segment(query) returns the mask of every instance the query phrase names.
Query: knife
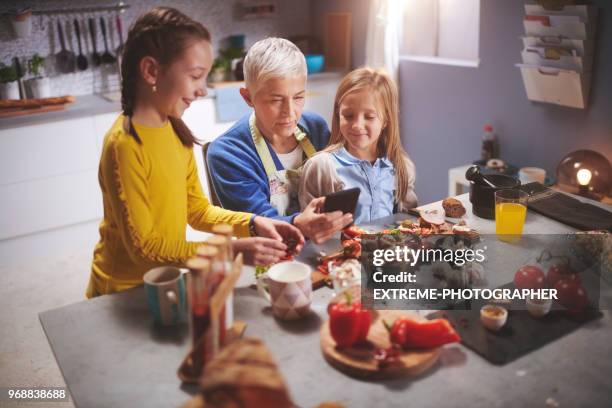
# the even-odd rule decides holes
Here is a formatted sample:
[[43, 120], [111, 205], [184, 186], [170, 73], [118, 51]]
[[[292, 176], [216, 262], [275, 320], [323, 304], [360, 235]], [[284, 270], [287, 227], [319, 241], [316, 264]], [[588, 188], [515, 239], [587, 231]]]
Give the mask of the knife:
[[22, 78], [24, 76], [24, 72], [23, 71], [18, 57], [14, 57], [14, 64], [16, 71], [18, 79], [18, 84], [20, 96], [20, 99], [27, 99], [27, 94], [26, 96], [25, 87]]

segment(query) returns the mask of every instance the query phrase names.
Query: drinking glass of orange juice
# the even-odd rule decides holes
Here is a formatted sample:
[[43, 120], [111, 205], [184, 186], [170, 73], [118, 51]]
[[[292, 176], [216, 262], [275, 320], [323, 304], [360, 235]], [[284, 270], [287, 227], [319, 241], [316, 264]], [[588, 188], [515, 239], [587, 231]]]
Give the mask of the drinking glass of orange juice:
[[498, 239], [506, 241], [518, 241], [521, 235], [526, 216], [528, 194], [522, 190], [514, 189], [502, 189], [495, 192], [495, 210], [496, 232]]

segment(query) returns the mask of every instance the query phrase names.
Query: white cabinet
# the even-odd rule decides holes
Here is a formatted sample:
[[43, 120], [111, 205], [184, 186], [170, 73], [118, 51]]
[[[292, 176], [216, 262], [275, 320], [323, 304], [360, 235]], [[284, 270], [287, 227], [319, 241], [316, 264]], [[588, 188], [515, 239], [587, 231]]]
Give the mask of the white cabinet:
[[2, 159], [0, 163], [0, 186], [29, 180], [38, 179], [91, 169], [96, 166], [97, 156], [96, 144], [93, 135], [93, 126], [91, 118], [80, 118], [72, 120], [14, 128], [1, 131], [0, 136], [0, 152], [2, 152]]
[[[48, 122], [20, 125], [0, 129], [0, 241], [33, 233], [99, 219], [103, 216], [102, 199], [97, 176], [100, 155], [105, 135], [118, 116], [119, 111], [67, 119]], [[232, 126], [234, 122], [218, 122], [214, 97], [196, 100], [185, 113], [183, 119], [198, 139], [204, 143], [212, 141]], [[341, 75], [333, 73], [309, 76], [306, 109], [320, 113], [329, 123], [332, 114], [334, 94]], [[201, 146], [195, 145], [194, 153], [204, 193], [209, 192]], [[188, 233], [188, 238], [194, 238], [193, 234]]]
[[75, 119], [0, 130], [0, 240], [99, 218], [102, 213], [101, 195], [98, 187], [97, 176], [99, 153], [92, 116]]
[[[8, 239], [47, 230], [99, 219], [103, 216], [102, 198], [98, 180], [98, 165], [105, 135], [119, 115], [119, 111], [115, 112], [38, 124], [12, 127], [0, 130], [0, 240]], [[216, 123], [214, 99], [206, 98], [193, 103], [183, 118], [198, 138], [204, 142], [212, 140], [230, 127], [234, 123]], [[208, 192], [201, 146], [194, 146], [194, 153], [204, 191]]]

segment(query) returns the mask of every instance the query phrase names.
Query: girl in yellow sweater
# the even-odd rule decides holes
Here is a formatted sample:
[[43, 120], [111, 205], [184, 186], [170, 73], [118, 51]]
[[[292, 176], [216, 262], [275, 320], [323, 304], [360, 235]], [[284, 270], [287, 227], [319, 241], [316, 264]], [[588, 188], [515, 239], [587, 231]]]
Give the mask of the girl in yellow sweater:
[[193, 100], [206, 95], [206, 79], [212, 64], [212, 48], [208, 31], [200, 24], [172, 8], [158, 7], [140, 17], [129, 31], [122, 59], [122, 112], [106, 135], [99, 167], [99, 181], [103, 195], [104, 217], [100, 225], [100, 239], [95, 249], [91, 275], [86, 294], [88, 298], [127, 289], [141, 284], [144, 273], [155, 266], [166, 265], [182, 266], [187, 259], [194, 255], [199, 243], [186, 241], [186, 223], [196, 229], [207, 231], [217, 223], [232, 224], [238, 236], [259, 236], [234, 240], [234, 252], [244, 252], [246, 261], [252, 264], [270, 264], [284, 256], [287, 247], [282, 241], [295, 240], [300, 250], [304, 241], [299, 230], [287, 223], [246, 213], [229, 211], [211, 205], [202, 192], [193, 153], [193, 146], [197, 141], [180, 117]]

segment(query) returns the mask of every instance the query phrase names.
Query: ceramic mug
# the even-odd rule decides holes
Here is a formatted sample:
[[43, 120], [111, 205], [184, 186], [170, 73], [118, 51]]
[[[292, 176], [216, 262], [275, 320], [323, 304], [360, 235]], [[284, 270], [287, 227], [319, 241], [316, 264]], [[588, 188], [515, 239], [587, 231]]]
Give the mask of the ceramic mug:
[[274, 315], [280, 319], [289, 320], [297, 319], [305, 316], [310, 313], [310, 308], [312, 300], [312, 293], [311, 270], [309, 266], [303, 263], [295, 261], [288, 261], [279, 263], [273, 266], [257, 280], [257, 287], [260, 294], [271, 304]]
[[544, 184], [546, 173], [545, 169], [534, 167], [524, 167], [519, 170], [518, 176], [519, 174], [519, 179], [523, 185], [532, 182], [538, 182]]
[[179, 268], [172, 267], [157, 267], [147, 272], [143, 277], [147, 302], [156, 323], [167, 326], [181, 323], [186, 321], [187, 299], [186, 294], [185, 281]]

